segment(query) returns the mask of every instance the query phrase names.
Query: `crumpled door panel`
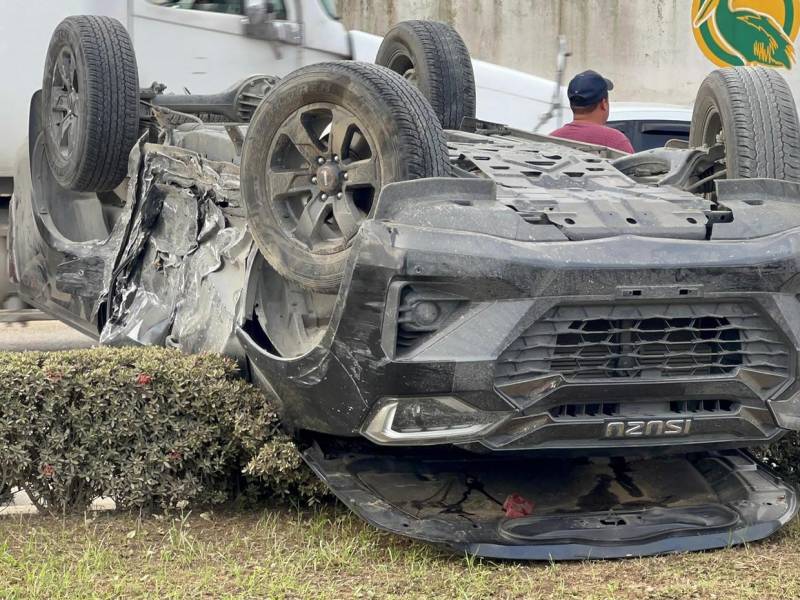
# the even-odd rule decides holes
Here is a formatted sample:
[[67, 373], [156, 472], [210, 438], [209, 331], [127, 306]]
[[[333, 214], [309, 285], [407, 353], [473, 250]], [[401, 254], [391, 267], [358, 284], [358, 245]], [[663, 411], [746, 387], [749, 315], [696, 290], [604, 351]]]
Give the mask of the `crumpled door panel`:
[[110, 345], [135, 343], [176, 346], [187, 352], [224, 352], [235, 338], [234, 333], [238, 305], [245, 288], [246, 264], [253, 247], [240, 199], [238, 166], [229, 163], [207, 160], [193, 152], [169, 146], [144, 144], [136, 193], [140, 207], [112, 285], [111, 311], [100, 336], [101, 343]]

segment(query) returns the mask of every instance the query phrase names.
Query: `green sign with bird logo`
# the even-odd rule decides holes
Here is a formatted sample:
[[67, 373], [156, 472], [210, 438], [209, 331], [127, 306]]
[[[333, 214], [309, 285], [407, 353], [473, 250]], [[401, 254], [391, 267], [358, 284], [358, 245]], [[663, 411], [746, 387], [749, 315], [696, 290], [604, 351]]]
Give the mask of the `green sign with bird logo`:
[[800, 27], [800, 0], [692, 0], [693, 33], [697, 43], [704, 55], [718, 66], [764, 66], [791, 69], [796, 60], [794, 46]]

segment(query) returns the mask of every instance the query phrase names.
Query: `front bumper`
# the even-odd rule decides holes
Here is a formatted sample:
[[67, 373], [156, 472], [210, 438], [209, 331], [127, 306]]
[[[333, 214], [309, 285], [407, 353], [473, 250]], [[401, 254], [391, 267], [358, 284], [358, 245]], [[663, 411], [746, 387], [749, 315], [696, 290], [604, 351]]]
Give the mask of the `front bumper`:
[[[394, 398], [453, 397], [482, 413], [496, 414], [498, 425], [471, 439], [443, 434], [439, 442], [464, 444], [477, 451], [658, 449], [687, 451], [705, 448], [743, 447], [775, 439], [788, 429], [800, 429], [800, 401], [796, 379], [800, 329], [800, 228], [752, 239], [702, 241], [625, 236], [585, 241], [520, 241], [521, 229], [491, 213], [484, 188], [470, 191], [463, 181], [453, 180], [463, 187], [456, 203], [450, 201], [447, 223], [431, 218], [437, 211], [419, 208], [421, 196], [436, 204], [435, 190], [392, 198], [392, 214], [381, 214], [385, 191], [375, 219], [364, 224], [353, 252], [328, 333], [314, 350], [296, 359], [276, 358], [244, 330], [238, 330], [257, 380], [268, 381], [282, 399], [282, 417], [290, 428], [343, 436], [360, 436], [381, 402]], [[767, 324], [774, 347], [756, 351], [765, 354], [781, 353], [780, 371], [744, 364], [668, 377], [604, 375], [577, 379], [554, 373], [509, 382], [499, 376], [498, 359], [509, 346], [548, 313], [561, 306], [580, 307], [736, 307], [750, 311], [761, 329]], [[436, 301], [446, 318], [430, 330], [411, 337], [398, 326], [408, 308], [403, 302], [409, 288], [416, 296]], [[602, 405], [611, 401], [623, 409], [613, 414], [573, 411], [569, 405]], [[753, 340], [742, 337], [738, 349]], [[683, 402], [684, 413], [674, 408]]]

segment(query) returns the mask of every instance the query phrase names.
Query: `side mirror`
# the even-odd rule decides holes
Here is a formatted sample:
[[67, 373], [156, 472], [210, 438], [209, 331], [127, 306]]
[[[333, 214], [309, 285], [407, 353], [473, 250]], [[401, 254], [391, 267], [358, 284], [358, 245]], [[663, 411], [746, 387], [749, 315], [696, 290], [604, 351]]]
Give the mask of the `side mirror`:
[[255, 38], [295, 45], [302, 45], [302, 38], [300, 24], [288, 20], [284, 6], [284, 2], [277, 2], [273, 0], [245, 0], [244, 10], [245, 14], [244, 21], [246, 35]]
[[266, 23], [275, 12], [275, 3], [271, 0], [245, 0], [244, 12], [247, 20], [250, 24], [255, 25]]

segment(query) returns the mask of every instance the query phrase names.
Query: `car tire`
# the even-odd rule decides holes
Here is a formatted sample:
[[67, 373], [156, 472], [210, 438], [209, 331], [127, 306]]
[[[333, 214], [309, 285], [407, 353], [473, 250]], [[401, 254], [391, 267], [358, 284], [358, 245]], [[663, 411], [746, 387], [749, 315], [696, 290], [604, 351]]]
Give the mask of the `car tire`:
[[443, 131], [432, 109], [421, 93], [397, 74], [377, 65], [347, 61], [306, 66], [285, 77], [267, 96], [256, 111], [244, 140], [241, 166], [242, 193], [252, 236], [271, 267], [283, 276], [319, 292], [336, 292], [342, 280], [348, 253], [363, 220], [372, 216], [381, 188], [391, 182], [450, 175], [449, 159]]
[[113, 190], [127, 175], [128, 156], [137, 139], [139, 130], [139, 89], [137, 64], [131, 39], [121, 23], [113, 18], [81, 15], [68, 17], [61, 22], [52, 35], [46, 58], [43, 85], [42, 107], [44, 116], [43, 125], [48, 161], [55, 179], [63, 187], [71, 190], [92, 192]]
[[419, 89], [431, 104], [444, 129], [459, 129], [465, 117], [474, 118], [476, 109], [476, 95], [473, 68], [469, 52], [459, 33], [451, 25], [433, 21], [412, 20], [399, 23], [388, 32], [379, 48], [375, 62], [400, 74]]
[[735, 67], [715, 70], [708, 75], [700, 86], [694, 106], [689, 140], [692, 147], [711, 146], [721, 142], [724, 146], [726, 178], [771, 178], [795, 181], [800, 180], [800, 129], [797, 111], [791, 90], [785, 80], [776, 70], [760, 67]]

